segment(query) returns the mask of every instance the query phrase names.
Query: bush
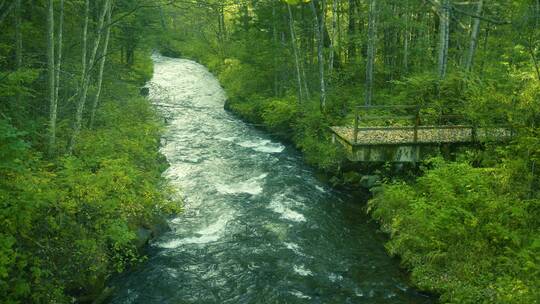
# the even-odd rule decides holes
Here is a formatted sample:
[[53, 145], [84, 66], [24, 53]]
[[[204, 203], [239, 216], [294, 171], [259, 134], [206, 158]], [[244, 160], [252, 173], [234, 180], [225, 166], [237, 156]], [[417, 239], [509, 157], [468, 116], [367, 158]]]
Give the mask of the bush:
[[391, 234], [391, 239], [386, 246], [391, 254], [401, 256], [404, 266], [411, 269], [414, 282], [421, 288], [440, 293], [442, 302], [455, 303], [533, 303], [540, 298], [540, 260], [539, 213], [540, 199], [523, 199], [518, 192], [506, 191], [512, 175], [511, 170], [474, 168], [465, 163], [448, 163], [436, 158], [432, 163], [433, 167], [413, 185], [398, 183], [384, 187], [369, 203], [369, 210], [374, 218], [381, 222], [384, 230]]
[[71, 297], [98, 293], [109, 275], [122, 270], [139, 259], [135, 245], [135, 230], [142, 225], [150, 225], [153, 218], [172, 212], [179, 211], [178, 204], [170, 199], [170, 193], [162, 182], [160, 175], [164, 167], [158, 152], [158, 140], [161, 133], [161, 125], [147, 100], [135, 99], [121, 103], [109, 101], [103, 105], [98, 129], [83, 132], [74, 156], [63, 157], [52, 163], [45, 161], [21, 139], [23, 135], [4, 120], [0, 121], [0, 223], [4, 228], [0, 234], [0, 297], [3, 303], [69, 303]]

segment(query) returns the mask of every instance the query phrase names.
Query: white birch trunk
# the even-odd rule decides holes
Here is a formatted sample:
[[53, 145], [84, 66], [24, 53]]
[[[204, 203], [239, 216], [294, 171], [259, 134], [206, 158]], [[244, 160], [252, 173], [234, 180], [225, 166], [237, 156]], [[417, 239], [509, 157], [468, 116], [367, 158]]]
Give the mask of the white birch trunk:
[[441, 4], [440, 13], [439, 11], [440, 18], [440, 22], [439, 35], [440, 39], [439, 44], [439, 51], [438, 70], [439, 78], [443, 80], [446, 76], [447, 68], [448, 53], [449, 39], [449, 24], [450, 14], [449, 7], [450, 3], [449, 0], [443, 0]]
[[21, 0], [16, 0], [16, 6], [15, 27], [16, 45], [15, 52], [16, 66], [17, 70], [21, 68], [22, 66], [22, 52], [23, 48], [22, 43], [22, 19]]
[[324, 111], [326, 107], [326, 97], [325, 74], [324, 49], [324, 34], [323, 30], [325, 19], [325, 1], [323, 0], [322, 3], [322, 8], [321, 19], [319, 22], [318, 14], [313, 0], [310, 4], [314, 17], [314, 22], [316, 26], [315, 31], [317, 37], [318, 45], [317, 49], [319, 70], [320, 90], [320, 107], [321, 111]]
[[365, 105], [371, 105], [373, 97], [373, 78], [375, 58], [376, 48], [377, 21], [377, 12], [376, 14], [377, 6], [377, 0], [370, 0], [369, 12], [368, 31], [368, 46], [367, 53], [366, 76], [366, 84], [365, 101]]
[[48, 140], [48, 150], [49, 156], [54, 155], [56, 143], [56, 130], [57, 108], [55, 97], [55, 77], [54, 36], [54, 0], [49, 0], [47, 10], [47, 71], [48, 95], [50, 107], [49, 111]]
[[97, 86], [97, 90], [92, 106], [89, 126], [92, 128], [94, 123], [96, 112], [99, 104], [102, 88], [103, 77], [105, 65], [108, 54], [107, 55], [112, 23], [111, 25], [112, 13], [112, 8], [113, 7], [109, 6], [107, 16], [107, 24], [108, 24], [104, 41], [104, 43], [101, 54], [99, 70], [98, 75]]
[[[474, 18], [474, 20], [471, 35], [470, 45], [469, 50], [466, 61], [465, 66], [466, 71], [471, 71], [472, 69], [475, 54], [477, 46], [478, 41], [478, 37], [480, 26], [480, 18]], [[479, 0], [477, 9], [476, 13], [477, 17], [482, 15], [483, 7], [483, 0]]]
[[338, 7], [337, 4], [338, 0], [333, 0], [332, 9], [332, 31], [330, 41], [330, 52], [329, 65], [328, 74], [331, 76], [333, 72], [334, 67], [335, 53], [335, 45], [337, 26], [337, 11]]
[[[82, 86], [79, 92], [80, 96], [79, 100], [77, 104], [74, 128], [68, 149], [68, 153], [71, 154], [74, 148], [82, 126], [82, 120], [88, 92], [90, 81], [90, 73], [95, 63], [95, 58], [99, 47], [102, 34], [105, 16], [111, 0], [106, 0], [103, 6], [98, 23], [97, 31], [89, 61], [84, 66], [85, 68], [83, 74]], [[86, 41], [88, 18], [88, 14], [85, 15], [85, 29], [83, 35], [84, 54], [86, 52]], [[86, 0], [87, 9], [86, 12], [88, 12], [88, 0]]]
[[64, 11], [64, 0], [60, 0], [59, 17], [58, 31], [57, 38], [57, 43], [55, 73], [55, 101], [57, 105], [59, 101], [60, 74], [62, 61], [63, 41], [63, 33]]
[[301, 104], [303, 100], [302, 83], [301, 75], [299, 58], [297, 46], [296, 41], [296, 36], [294, 26], [294, 20], [290, 5], [288, 3], [287, 6], [289, 17], [288, 19], [289, 23], [291, 39], [291, 43], [292, 45], [295, 58], [295, 64], [297, 77], [298, 95], [298, 100]]
[[404, 73], [407, 74], [409, 69], [409, 43], [411, 35], [410, 22], [409, 1], [407, 0], [406, 4], [405, 19], [405, 27], [404, 46], [403, 65]]

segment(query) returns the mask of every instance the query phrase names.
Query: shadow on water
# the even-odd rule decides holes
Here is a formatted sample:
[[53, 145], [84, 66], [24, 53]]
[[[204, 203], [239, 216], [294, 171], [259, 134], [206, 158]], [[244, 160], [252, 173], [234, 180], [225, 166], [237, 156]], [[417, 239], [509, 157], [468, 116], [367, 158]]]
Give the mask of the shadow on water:
[[384, 250], [385, 236], [377, 232], [377, 226], [365, 215], [363, 199], [331, 189], [317, 178], [315, 172], [304, 164], [297, 151], [271, 139], [268, 135], [239, 121], [223, 109], [225, 94], [217, 81], [203, 66], [191, 61], [155, 56], [155, 74], [150, 86], [149, 97], [169, 121], [161, 150], [172, 166], [163, 174], [185, 197], [185, 212], [170, 221], [171, 230], [152, 242], [148, 249], [148, 260], [112, 281], [116, 291], [109, 303], [390, 303], [434, 303], [433, 299], [417, 292], [409, 286], [406, 275], [400, 270], [398, 261], [389, 257]]

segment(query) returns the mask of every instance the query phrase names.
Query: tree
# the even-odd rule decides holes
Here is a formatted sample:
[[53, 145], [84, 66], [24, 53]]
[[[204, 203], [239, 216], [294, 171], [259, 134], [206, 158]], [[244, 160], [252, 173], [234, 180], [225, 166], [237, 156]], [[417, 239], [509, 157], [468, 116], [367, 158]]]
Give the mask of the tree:
[[319, 69], [320, 89], [320, 108], [324, 113], [326, 106], [326, 94], [325, 71], [324, 48], [324, 36], [326, 0], [322, 0], [321, 9], [321, 14], [320, 23], [317, 10], [315, 6], [315, 1], [310, 1], [310, 6], [312, 10], [314, 20], [316, 36], [317, 36], [317, 53]]
[[376, 50], [377, 21], [377, 0], [370, 0], [369, 7], [369, 14], [368, 37], [368, 48], [367, 52], [366, 75], [366, 82], [365, 105], [372, 105], [373, 93], [373, 77], [375, 60]]
[[88, 62], [86, 62], [87, 33], [89, 13], [89, 0], [85, 0], [85, 17], [83, 35], [83, 61], [84, 59], [81, 84], [79, 91], [80, 96], [76, 108], [75, 121], [71, 138], [68, 149], [68, 153], [71, 154], [76, 144], [77, 137], [78, 137], [82, 127], [83, 115], [91, 79], [91, 70], [94, 66], [98, 49], [100, 45], [104, 24], [105, 17], [110, 5], [110, 0], [105, 0], [100, 13], [92, 50]]
[[[466, 61], [465, 68], [467, 71], [471, 71], [473, 64], [474, 57], [477, 46], [480, 26], [480, 18], [478, 17], [474, 17], [474, 21], [473, 23], [471, 35], [470, 44], [468, 55]], [[481, 16], [483, 11], [483, 0], [478, 0], [477, 8], [476, 13], [477, 16]]]
[[442, 0], [439, 10], [439, 45], [438, 68], [438, 74], [440, 79], [444, 79], [446, 77], [448, 61], [449, 38], [450, 16], [450, 0]]
[[47, 35], [48, 39], [47, 52], [48, 90], [48, 95], [50, 107], [49, 112], [50, 112], [49, 121], [49, 144], [48, 142], [49, 150], [49, 155], [53, 155], [56, 143], [56, 131], [57, 109], [57, 105], [55, 95], [55, 54], [54, 50], [55, 46], [54, 33], [54, 0], [48, 0], [47, 21]]
[[107, 10], [107, 26], [105, 38], [100, 58], [100, 63], [97, 82], [97, 90], [92, 106], [89, 126], [92, 128], [94, 123], [96, 112], [98, 107], [101, 94], [103, 80], [103, 76], [106, 60], [108, 56], [108, 48], [110, 36], [112, 25], [111, 20], [112, 22], [112, 3], [109, 3], [109, 6]]

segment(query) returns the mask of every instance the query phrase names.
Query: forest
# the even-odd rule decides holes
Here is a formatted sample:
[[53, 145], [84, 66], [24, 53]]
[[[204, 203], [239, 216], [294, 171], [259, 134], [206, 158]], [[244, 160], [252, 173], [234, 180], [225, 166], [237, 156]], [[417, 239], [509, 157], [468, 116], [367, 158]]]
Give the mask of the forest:
[[[47, 303], [90, 302], [99, 296], [110, 277], [145, 260], [137, 248], [137, 232], [140, 227], [152, 228], [160, 218], [183, 211], [180, 197], [162, 175], [168, 163], [160, 153], [160, 139], [166, 127], [163, 118], [139, 91], [153, 75], [152, 53], [198, 61], [216, 75], [227, 94], [226, 109], [244, 121], [299, 149], [306, 163], [323, 173], [335, 188], [358, 189], [366, 172], [381, 177], [364, 209], [388, 236], [385, 248], [407, 272], [414, 287], [434, 295], [442, 303], [538, 303], [540, 296], [540, 178], [538, 166], [540, 151], [540, 0], [201, 0], [0, 0], [0, 298], [2, 303]], [[349, 161], [340, 145], [331, 144], [330, 126], [353, 126], [356, 107], [371, 105], [422, 105], [425, 112], [455, 116], [445, 124], [506, 125], [516, 132], [511, 141], [501, 144], [485, 143], [474, 149], [458, 148], [449, 155], [434, 155], [417, 165], [400, 167], [389, 164], [358, 165]], [[360, 121], [361, 126], [402, 126], [403, 120]], [[394, 114], [382, 108], [378, 114]]]

